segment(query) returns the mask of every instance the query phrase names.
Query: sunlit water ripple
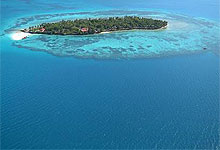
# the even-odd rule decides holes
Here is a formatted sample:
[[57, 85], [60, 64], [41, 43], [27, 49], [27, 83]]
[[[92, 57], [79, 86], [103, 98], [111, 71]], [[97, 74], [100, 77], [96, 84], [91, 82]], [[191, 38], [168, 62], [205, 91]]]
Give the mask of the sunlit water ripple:
[[[122, 6], [129, 5], [129, 10], [134, 9], [141, 10], [137, 6], [141, 1], [146, 6], [154, 8], [162, 8], [168, 11], [172, 10], [181, 14], [158, 11], [122, 11], [116, 10], [95, 12], [87, 8], [85, 5], [94, 6], [95, 10], [99, 10], [97, 1], [110, 4], [112, 0], [108, 1], [93, 0], [95, 1], [55, 0], [51, 1], [35, 0], [30, 1], [18, 0], [9, 1], [3, 0], [4, 4], [2, 24], [5, 30], [1, 34], [2, 39], [1, 76], [1, 149], [8, 149], [218, 149], [219, 143], [219, 56], [213, 54], [218, 52], [219, 25], [215, 22], [208, 20], [216, 16], [216, 5], [215, 0], [187, 0], [183, 2], [172, 0], [167, 1], [143, 0], [118, 0], [113, 4]], [[161, 31], [141, 31], [119, 32], [108, 34], [84, 36], [57, 36], [37, 35], [31, 36], [24, 40], [13, 41], [8, 37], [13, 31], [44, 22], [51, 22], [63, 19], [69, 19], [93, 17], [123, 16], [126, 15], [135, 15], [169, 20], [169, 29]], [[79, 10], [70, 10], [76, 13], [65, 13], [67, 8], [79, 6]], [[136, 58], [160, 57], [160, 59], [136, 59]], [[74, 59], [74, 57], [85, 58], [94, 58], [98, 60], [84, 59]], [[194, 18], [188, 16], [208, 17], [208, 19]], [[180, 55], [182, 56], [163, 58], [172, 55]], [[196, 55], [186, 55], [182, 54], [204, 53]], [[100, 5], [104, 10], [108, 10], [105, 5]], [[60, 56], [65, 57], [54, 57], [49, 54]], [[157, 2], [157, 6], [152, 5]], [[105, 58], [110, 60], [100, 60]], [[114, 59], [124, 59], [119, 61]], [[75, 2], [80, 4], [76, 6]], [[179, 15], [185, 14], [190, 16]], [[190, 10], [187, 14], [186, 10]]]

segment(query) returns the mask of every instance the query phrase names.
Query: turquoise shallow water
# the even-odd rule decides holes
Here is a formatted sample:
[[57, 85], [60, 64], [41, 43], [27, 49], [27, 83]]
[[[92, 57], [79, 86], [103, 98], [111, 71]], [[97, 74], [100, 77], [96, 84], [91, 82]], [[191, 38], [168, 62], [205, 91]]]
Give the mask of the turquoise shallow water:
[[[142, 0], [114, 1], [105, 2], [98, 0], [92, 2], [86, 0], [82, 1], [66, 0], [65, 2], [56, 0], [52, 1], [3, 0], [1, 7], [2, 14], [1, 37], [1, 149], [8, 149], [149, 149], [216, 149], [219, 145], [219, 57], [218, 47], [219, 29], [218, 1], [198, 0], [179, 2], [172, 0], [166, 1], [156, 0], [147, 2]], [[162, 17], [170, 19], [172, 24], [166, 31], [152, 32], [130, 32], [116, 33], [87, 37], [33, 36], [21, 41], [13, 41], [10, 36], [11, 31], [7, 29], [19, 28], [43, 21], [52, 21], [60, 18], [57, 14], [65, 15], [61, 18], [92, 16], [120, 15], [125, 14], [148, 15], [158, 18]], [[73, 52], [73, 49], [80, 49], [86, 51]], [[127, 55], [122, 55], [120, 51], [125, 51]], [[72, 57], [57, 57], [57, 55], [68, 56]], [[78, 15], [65, 13], [79, 13]], [[49, 19], [44, 17], [48, 17], [53, 14]], [[100, 48], [98, 52], [94, 50]]]
[[115, 32], [107, 34], [84, 36], [67, 36], [35, 35], [32, 36], [27, 39], [14, 42], [13, 45], [21, 48], [21, 47], [37, 51], [44, 51], [51, 54], [59, 56], [70, 56], [82, 58], [112, 59], [144, 58], [156, 57], [205, 52], [212, 51], [218, 54], [219, 48], [219, 42], [220, 34], [219, 29], [220, 25], [216, 22], [205, 19], [189, 17], [187, 16], [164, 12], [154, 11], [127, 11], [113, 10], [111, 11], [102, 11], [69, 13], [57, 14], [51, 14], [37, 15], [19, 19], [14, 23], [15, 25], [6, 30], [9, 33], [14, 34], [13, 30], [18, 29], [26, 28], [29, 26], [36, 25], [43, 22], [54, 22], [63, 19], [92, 18], [102, 17], [119, 16], [133, 15], [150, 18], [167, 20], [169, 23], [167, 29], [158, 31], [144, 31], [138, 30], [119, 32]]

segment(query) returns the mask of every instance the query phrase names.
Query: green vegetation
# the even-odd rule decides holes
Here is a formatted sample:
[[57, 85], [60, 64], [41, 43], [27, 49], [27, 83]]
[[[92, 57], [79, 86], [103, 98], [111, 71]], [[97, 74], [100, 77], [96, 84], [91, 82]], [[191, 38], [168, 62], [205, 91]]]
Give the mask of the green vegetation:
[[48, 34], [69, 35], [80, 35], [95, 34], [103, 32], [117, 31], [124, 30], [140, 29], [151, 30], [160, 29], [167, 26], [167, 22], [166, 21], [158, 20], [151, 19], [134, 16], [126, 16], [124, 17], [116, 17], [104, 18], [90, 19], [92, 18], [86, 19], [67, 20], [65, 21], [63, 20], [59, 22], [51, 23], [44, 23], [37, 26], [31, 27], [28, 28], [30, 29], [25, 29], [24, 32], [43, 34]]

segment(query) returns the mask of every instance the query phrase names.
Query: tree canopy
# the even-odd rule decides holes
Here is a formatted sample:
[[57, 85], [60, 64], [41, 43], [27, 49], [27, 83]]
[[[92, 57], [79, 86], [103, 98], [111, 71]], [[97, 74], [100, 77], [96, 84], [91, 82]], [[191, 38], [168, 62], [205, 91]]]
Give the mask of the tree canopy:
[[115, 31], [124, 30], [141, 29], [152, 30], [159, 29], [163, 27], [167, 26], [168, 22], [167, 21], [151, 19], [152, 18], [146, 18], [134, 16], [127, 16], [123, 17], [118, 17], [100, 18], [90, 19], [92, 18], [85, 19], [67, 20], [63, 20], [58, 22], [52, 23], [43, 23], [37, 26], [29, 27], [30, 28], [25, 30], [31, 33], [49, 34], [70, 35], [80, 35], [95, 34], [103, 32]]

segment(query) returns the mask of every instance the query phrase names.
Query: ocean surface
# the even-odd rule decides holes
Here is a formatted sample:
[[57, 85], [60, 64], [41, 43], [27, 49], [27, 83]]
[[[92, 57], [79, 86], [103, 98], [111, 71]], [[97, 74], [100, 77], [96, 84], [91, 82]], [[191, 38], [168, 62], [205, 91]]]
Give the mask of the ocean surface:
[[[158, 0], [111, 0], [107, 1], [97, 0], [83, 0], [79, 1], [73, 0], [58, 1], [30, 0], [1, 0], [1, 24], [0, 28], [1, 48], [1, 149], [218, 149], [220, 140], [219, 133], [219, 54], [220, 21], [219, 16], [219, 0], [188, 0], [182, 1], [170, 0], [166, 1]], [[167, 31], [153, 32], [133, 32], [117, 33], [87, 37], [31, 36], [27, 40], [15, 41], [11, 38], [14, 30], [44, 21], [53, 21], [72, 18], [117, 16], [124, 15], [140, 15], [167, 19], [172, 22]]]

